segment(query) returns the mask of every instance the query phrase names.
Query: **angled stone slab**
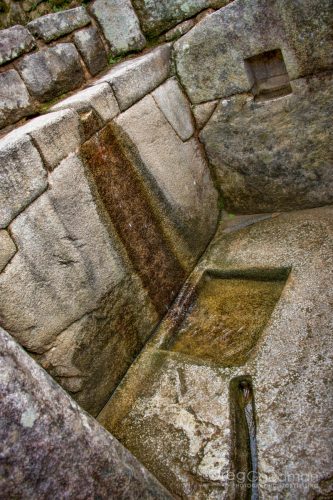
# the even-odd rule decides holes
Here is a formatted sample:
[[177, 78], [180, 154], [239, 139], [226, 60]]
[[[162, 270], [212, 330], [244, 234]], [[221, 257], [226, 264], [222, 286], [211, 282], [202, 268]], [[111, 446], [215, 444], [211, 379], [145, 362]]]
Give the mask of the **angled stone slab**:
[[31, 98], [25, 85], [17, 71], [11, 69], [0, 74], [0, 86], [1, 90], [0, 97], [0, 128], [16, 122], [21, 118], [30, 114], [33, 108]]
[[92, 107], [105, 122], [109, 121], [116, 116], [120, 112], [119, 107], [113, 92], [109, 84], [105, 82], [83, 90], [61, 101], [52, 107], [51, 110], [56, 110], [72, 108], [78, 111], [83, 111], [88, 108]]
[[192, 111], [196, 121], [197, 127], [198, 127], [200, 131], [208, 121], [209, 119], [212, 115], [218, 103], [218, 100], [213, 100], [215, 101], [211, 101], [197, 105], [192, 106]]
[[26, 56], [16, 64], [16, 66], [29, 90], [32, 95], [43, 102], [47, 101], [79, 86], [84, 82], [84, 76], [80, 61], [79, 55], [74, 45], [70, 43], [62, 43], [52, 47]]
[[113, 89], [120, 108], [122, 112], [166, 80], [169, 75], [171, 70], [170, 63], [171, 48], [170, 43], [157, 48], [146, 54], [118, 65], [95, 83], [106, 82], [110, 83]]
[[22, 54], [31, 51], [36, 45], [35, 41], [33, 37], [27, 29], [22, 26], [19, 25], [0, 31], [0, 65], [10, 61], [18, 57]]
[[37, 150], [33, 145], [29, 137], [25, 136], [15, 136], [15, 132], [10, 138], [4, 137], [0, 142], [0, 228], [7, 227], [11, 220], [15, 217], [47, 188], [47, 174], [45, 170], [40, 156]]
[[110, 46], [113, 55], [117, 55], [124, 54], [131, 51], [137, 51], [143, 49], [146, 44], [145, 38], [141, 31], [139, 21], [135, 12], [131, 4], [130, 0], [95, 0], [90, 7], [92, 13], [96, 18], [102, 29], [104, 35]]
[[8, 232], [4, 230], [0, 230], [0, 272], [2, 271], [10, 260], [15, 254], [16, 252], [16, 247]]
[[34, 36], [47, 42], [49, 42], [67, 34], [68, 34], [77, 29], [85, 26], [91, 22], [91, 20], [84, 7], [82, 6], [60, 12], [49, 14], [38, 18], [28, 23], [27, 27]]
[[74, 42], [80, 53], [91, 75], [95, 75], [106, 67], [107, 63], [107, 55], [101, 38], [96, 28], [92, 26], [79, 31], [74, 34]]

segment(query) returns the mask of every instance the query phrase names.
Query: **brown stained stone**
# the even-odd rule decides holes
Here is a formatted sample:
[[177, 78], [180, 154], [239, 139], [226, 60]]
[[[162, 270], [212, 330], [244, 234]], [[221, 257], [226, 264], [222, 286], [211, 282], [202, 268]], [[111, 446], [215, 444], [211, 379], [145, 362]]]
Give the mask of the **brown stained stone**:
[[176, 257], [172, 252], [170, 244], [166, 239], [157, 216], [153, 212], [146, 190], [133, 163], [130, 159], [129, 153], [122, 144], [120, 134], [115, 127], [108, 125], [98, 134], [84, 144], [82, 148], [82, 154], [93, 175], [100, 196], [123, 243], [135, 269], [139, 275], [157, 311], [162, 315], [168, 308], [185, 279], [185, 273]]

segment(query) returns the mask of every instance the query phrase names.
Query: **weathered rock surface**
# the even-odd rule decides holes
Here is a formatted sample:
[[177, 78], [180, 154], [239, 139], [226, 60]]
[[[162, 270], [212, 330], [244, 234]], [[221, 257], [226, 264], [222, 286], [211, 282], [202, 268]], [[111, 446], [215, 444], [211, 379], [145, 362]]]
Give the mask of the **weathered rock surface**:
[[99, 34], [95, 27], [88, 27], [88, 28], [81, 30], [74, 34], [74, 40], [75, 44], [79, 51], [84, 61], [87, 66], [89, 71], [93, 76], [104, 69], [107, 64], [107, 55], [103, 43]]
[[212, 115], [219, 101], [217, 100], [213, 100], [215, 101], [211, 101], [197, 105], [193, 105], [192, 107], [192, 111], [196, 121], [197, 127], [201, 130], [207, 122]]
[[22, 80], [17, 72], [13, 69], [0, 73], [0, 86], [1, 90], [0, 99], [0, 128], [17, 121], [21, 118], [28, 115], [32, 112], [32, 104], [30, 96]]
[[161, 40], [166, 41], [172, 41], [178, 39], [194, 27], [195, 23], [195, 22], [192, 18], [181, 23], [175, 27], [166, 32], [164, 35], [161, 35]]
[[332, 67], [332, 8], [330, 0], [302, 0], [291, 5], [288, 1], [278, 2], [267, 0], [258, 0], [251, 2], [244, 0], [237, 0], [207, 17], [175, 44], [175, 49], [177, 72], [192, 102], [196, 104], [218, 98], [227, 97], [237, 93], [249, 91], [253, 85], [244, 63], [245, 59], [273, 49], [281, 49], [289, 76], [291, 80]]
[[17, 25], [12, 27], [5, 30], [0, 31], [0, 65], [1, 65], [14, 59], [26, 52], [28, 52], [34, 48], [36, 44], [34, 39], [26, 28], [22, 26]]
[[27, 27], [35, 37], [39, 38], [47, 42], [49, 42], [74, 31], [74, 30], [85, 26], [92, 21], [83, 6], [43, 16], [28, 23]]
[[181, 89], [176, 78], [173, 78], [168, 80], [162, 85], [157, 88], [152, 94], [153, 97], [156, 103], [180, 138], [184, 141], [188, 140], [194, 133], [193, 119], [190, 106], [188, 101]]
[[213, 184], [208, 166], [200, 149], [199, 144], [195, 138], [183, 143], [156, 104], [152, 96], [148, 96], [117, 117], [115, 121], [128, 136], [137, 149], [144, 165], [144, 174], [150, 182], [151, 189], [163, 207], [163, 213], [167, 213], [190, 251], [195, 260], [205, 248], [214, 231], [218, 215], [217, 202], [217, 193]]
[[[18, 248], [18, 252], [0, 276], [0, 308], [1, 324], [24, 346], [34, 352], [44, 352], [59, 333], [88, 312], [95, 310], [101, 299], [124, 278], [124, 270], [115, 249], [115, 244], [101, 219], [82, 165], [76, 155], [71, 155], [60, 164], [49, 177], [50, 189], [42, 195], [38, 199], [16, 218], [10, 227], [11, 234]], [[19, 153], [24, 154], [23, 147]]]
[[79, 86], [83, 83], [84, 77], [78, 53], [74, 45], [70, 43], [63, 43], [36, 53], [25, 56], [22, 61], [18, 62], [16, 66], [22, 77], [30, 93], [41, 101], [47, 101]]
[[16, 251], [16, 247], [8, 232], [4, 230], [0, 230], [0, 273], [3, 270], [13, 256], [15, 255]]
[[170, 43], [159, 47], [144, 55], [120, 64], [109, 72], [95, 83], [106, 82], [110, 83], [113, 89], [120, 108], [123, 111], [150, 92], [163, 82], [170, 74], [171, 69], [170, 64], [171, 48]]
[[[242, 449], [237, 447], [243, 436], [248, 436], [244, 419], [232, 406], [236, 381], [245, 378], [252, 381], [256, 416], [256, 443], [258, 458], [258, 485], [260, 498], [326, 498], [332, 496], [331, 467], [331, 443], [333, 439], [331, 421], [333, 402], [331, 387], [333, 377], [331, 321], [332, 281], [333, 262], [331, 249], [333, 241], [332, 206], [283, 214], [232, 232], [225, 233], [223, 224], [170, 313], [131, 369], [99, 417], [99, 421], [110, 430], [171, 489], [173, 494], [197, 499], [216, 498], [246, 498], [246, 485], [251, 478], [240, 470]], [[207, 362], [198, 351], [190, 356], [169, 350], [187, 313], [191, 315], [197, 299], [196, 285], [206, 271], [213, 270], [218, 280], [231, 282], [232, 275], [249, 287], [258, 282], [265, 285], [269, 276], [288, 276], [281, 295], [263, 331], [246, 358], [236, 366]], [[237, 332], [224, 331], [221, 338], [222, 344], [232, 336], [237, 345]], [[199, 336], [206, 327], [205, 322], [191, 333]], [[260, 301], [253, 309], [254, 320], [261, 305]], [[238, 313], [238, 321], [242, 323], [243, 315]]]
[[4, 331], [0, 329], [1, 352], [0, 357], [0, 401], [2, 424], [0, 430], [0, 436], [2, 447], [0, 488], [3, 498], [94, 498], [165, 499], [172, 498], [169, 494], [145, 468], [115, 439], [81, 409]]
[[101, 118], [106, 122], [115, 117], [120, 111], [112, 89], [108, 83], [100, 83], [100, 84], [83, 90], [61, 101], [52, 107], [52, 110], [56, 110], [72, 108], [80, 112], [92, 108], [96, 111]]
[[133, 4], [138, 14], [144, 32], [151, 36], [155, 36], [177, 24], [181, 21], [188, 18], [209, 7], [219, 8], [227, 4], [229, 0], [188, 0], [184, 1], [180, 0], [170, 0], [166, 2], [162, 2], [157, 0], [133, 0]]
[[13, 138], [4, 138], [0, 142], [0, 228], [6, 227], [11, 221], [15, 217], [27, 206], [45, 190], [47, 186], [47, 174], [43, 167], [43, 163], [37, 150], [28, 137], [21, 137], [16, 140]]
[[210, 120], [200, 134], [210, 161], [214, 167], [223, 195], [225, 206], [230, 212], [251, 213], [311, 207], [332, 203], [333, 181], [332, 120], [332, 85], [330, 77], [319, 76], [308, 80], [302, 79], [293, 82], [293, 93], [284, 97], [256, 103], [248, 93], [221, 101]]
[[141, 31], [139, 21], [135, 12], [132, 7], [130, 0], [95, 0], [91, 7], [91, 11], [96, 18], [102, 29], [105, 37], [109, 44], [113, 55], [120, 55], [131, 51], [135, 51], [143, 49], [146, 43], [145, 38]]

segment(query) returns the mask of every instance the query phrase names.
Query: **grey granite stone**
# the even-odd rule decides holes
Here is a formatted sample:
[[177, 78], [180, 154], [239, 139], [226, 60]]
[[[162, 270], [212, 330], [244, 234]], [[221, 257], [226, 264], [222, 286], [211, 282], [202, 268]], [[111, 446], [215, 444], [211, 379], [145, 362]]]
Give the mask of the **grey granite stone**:
[[158, 482], [123, 446], [80, 408], [10, 337], [5, 331], [0, 328], [0, 400], [1, 422], [0, 432], [1, 448], [1, 466], [0, 487], [3, 498], [37, 499], [58, 498], [77, 498], [87, 499], [94, 498], [159, 499], [168, 500], [172, 498]]
[[208, 101], [208, 102], [197, 105], [193, 105], [192, 108], [193, 114], [195, 118], [197, 126], [200, 130], [202, 129], [212, 115], [219, 101], [217, 100], [213, 100], [215, 101]]
[[0, 128], [16, 122], [21, 118], [30, 114], [33, 108], [31, 98], [24, 83], [16, 70], [11, 69], [0, 74], [0, 86], [1, 90], [0, 95]]
[[139, 21], [135, 12], [131, 4], [130, 0], [95, 0], [91, 6], [91, 11], [96, 18], [102, 29], [105, 38], [109, 44], [113, 55], [120, 55], [132, 51], [141, 50], [146, 44], [145, 38], [141, 31]]
[[84, 7], [79, 7], [43, 16], [36, 19], [28, 23], [27, 27], [33, 35], [47, 42], [49, 42], [67, 34], [90, 23], [91, 20]]
[[70, 43], [62, 43], [55, 46], [24, 57], [16, 66], [28, 88], [29, 92], [35, 97], [43, 102], [47, 101], [79, 86], [83, 83], [84, 79], [83, 71], [80, 62], [79, 55], [74, 45]]
[[163, 41], [172, 41], [177, 39], [184, 35], [186, 33], [195, 26], [195, 22], [193, 18], [188, 20], [184, 21], [168, 31], [165, 34], [161, 35], [160, 40]]
[[36, 45], [35, 41], [33, 37], [25, 27], [18, 25], [7, 29], [0, 31], [0, 65], [10, 61], [18, 57], [22, 54], [31, 51]]
[[107, 82], [111, 84], [118, 102], [119, 106], [122, 111], [126, 109], [153, 90], [159, 85], [165, 81], [170, 74], [171, 68], [170, 62], [171, 48], [170, 44], [165, 44], [142, 56], [123, 62], [112, 69], [103, 77], [94, 83], [95, 85], [101, 82]]
[[8, 232], [4, 230], [0, 230], [0, 273], [1, 273], [12, 257], [15, 255], [16, 251], [16, 247]]
[[10, 139], [6, 138], [0, 139], [0, 228], [6, 227], [11, 221], [17, 215], [46, 189], [47, 185], [47, 174], [43, 167], [42, 161], [37, 150], [32, 144], [31, 139], [25, 136], [16, 138], [12, 135]]
[[106, 67], [107, 63], [107, 55], [102, 41], [97, 29], [94, 27], [89, 27], [74, 33], [74, 42], [80, 53], [91, 75], [95, 75]]

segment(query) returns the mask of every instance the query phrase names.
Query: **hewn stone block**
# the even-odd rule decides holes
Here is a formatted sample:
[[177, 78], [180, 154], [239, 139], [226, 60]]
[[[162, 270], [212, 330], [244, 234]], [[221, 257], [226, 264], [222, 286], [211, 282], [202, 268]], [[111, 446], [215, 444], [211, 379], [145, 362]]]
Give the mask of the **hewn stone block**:
[[11, 221], [17, 215], [46, 189], [47, 185], [47, 175], [38, 152], [28, 137], [21, 137], [15, 138], [15, 133], [9, 138], [5, 138], [0, 141], [0, 228], [6, 227]]
[[15, 122], [21, 118], [28, 115], [32, 110], [32, 105], [30, 96], [24, 83], [17, 72], [13, 69], [0, 73], [0, 128]]
[[194, 105], [192, 108], [193, 114], [195, 118], [197, 126], [200, 131], [212, 115], [219, 101], [217, 100], [213, 100], [215, 101], [210, 101], [198, 105]]
[[95, 86], [80, 91], [66, 99], [61, 101], [52, 107], [53, 110], [72, 108], [80, 112], [92, 108], [96, 111], [101, 118], [106, 122], [115, 117], [120, 111], [113, 92], [109, 84], [105, 82]]
[[165, 80], [170, 74], [170, 62], [171, 48], [168, 43], [155, 49], [144, 55], [120, 64], [95, 83], [105, 82], [109, 82], [113, 89], [121, 110], [125, 110], [137, 101], [153, 90]]
[[107, 63], [107, 55], [103, 43], [99, 34], [95, 27], [89, 27], [74, 33], [74, 40], [75, 44], [79, 51], [90, 73], [94, 76], [99, 72], [106, 67]]
[[176, 132], [183, 141], [187, 140], [193, 135], [194, 131], [191, 109], [188, 101], [181, 89], [176, 78], [173, 78], [168, 80], [154, 91], [152, 95], [158, 106], [164, 114], [167, 119]]
[[4, 230], [0, 230], [0, 273], [5, 267], [12, 257], [13, 257], [16, 252], [16, 247], [8, 232]]
[[74, 45], [70, 43], [63, 43], [58, 45], [36, 53], [25, 56], [21, 62], [17, 63], [17, 68], [26, 84], [30, 93], [41, 101], [47, 101], [79, 86], [83, 83], [84, 79], [83, 71], [80, 62], [79, 55]]
[[130, 51], [141, 50], [146, 44], [145, 38], [141, 31], [139, 22], [136, 14], [132, 7], [130, 0], [96, 0], [92, 3], [91, 10], [101, 26], [105, 37], [109, 43], [113, 55], [118, 55], [126, 53]]
[[90, 23], [92, 21], [83, 6], [71, 9], [60, 12], [49, 14], [38, 18], [28, 23], [27, 27], [35, 37], [42, 39], [47, 42], [51, 41], [67, 34]]
[[1, 65], [16, 58], [22, 54], [28, 52], [34, 48], [36, 44], [34, 39], [27, 29], [22, 26], [19, 25], [0, 31], [0, 65]]

